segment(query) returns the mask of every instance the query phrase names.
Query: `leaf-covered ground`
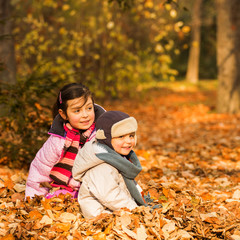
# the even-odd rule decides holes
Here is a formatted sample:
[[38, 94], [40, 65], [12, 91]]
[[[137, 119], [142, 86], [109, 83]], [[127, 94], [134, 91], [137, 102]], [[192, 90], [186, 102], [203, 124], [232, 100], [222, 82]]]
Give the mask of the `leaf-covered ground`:
[[188, 91], [176, 92], [165, 89], [152, 91], [136, 100], [125, 99], [117, 102], [105, 103], [104, 107], [108, 110], [118, 110], [125, 111], [134, 116], [139, 122], [137, 153], [143, 166], [143, 170], [137, 180], [146, 193], [150, 192], [155, 204], [161, 203], [162, 207], [154, 210], [149, 207], [138, 207], [130, 213], [127, 208], [109, 215], [101, 215], [92, 220], [85, 220], [82, 216], [77, 202], [72, 200], [69, 196], [62, 196], [48, 200], [38, 196], [32, 200], [24, 201], [24, 186], [28, 173], [24, 170], [12, 169], [2, 166], [0, 170], [0, 239], [135, 239], [139, 240], [164, 239], [225, 239], [240, 240], [240, 115], [215, 114], [214, 109], [216, 95], [214, 91]]

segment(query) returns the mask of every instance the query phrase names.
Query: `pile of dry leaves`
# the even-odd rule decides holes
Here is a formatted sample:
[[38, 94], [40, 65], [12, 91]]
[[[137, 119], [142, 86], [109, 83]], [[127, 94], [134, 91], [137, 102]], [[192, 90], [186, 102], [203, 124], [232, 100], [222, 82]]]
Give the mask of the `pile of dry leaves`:
[[240, 115], [228, 115], [212, 113], [212, 107], [208, 103], [214, 101], [214, 92], [184, 92], [176, 93], [169, 91], [153, 92], [144, 102], [138, 101], [111, 102], [105, 106], [107, 110], [118, 110], [125, 111], [134, 116], [139, 122], [137, 153], [141, 161], [143, 169], [137, 180], [145, 192], [151, 194], [153, 205], [160, 204], [161, 207], [154, 209], [150, 207], [139, 207], [130, 212], [128, 209], [123, 209], [112, 214], [101, 215], [91, 220], [84, 219], [79, 208], [78, 203], [69, 196], [61, 196], [50, 199], [38, 197], [24, 201], [24, 189], [28, 171], [23, 170], [9, 169], [5, 167], [0, 168], [0, 239], [94, 239], [98, 240], [111, 239], [135, 239], [139, 240], [162, 239], [225, 239], [240, 240], [240, 123]]

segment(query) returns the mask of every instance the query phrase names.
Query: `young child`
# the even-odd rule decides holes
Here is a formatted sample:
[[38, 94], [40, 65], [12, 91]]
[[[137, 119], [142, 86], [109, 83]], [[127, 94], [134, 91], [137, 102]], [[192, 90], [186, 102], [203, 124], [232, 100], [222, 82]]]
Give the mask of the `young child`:
[[96, 139], [86, 143], [82, 149], [78, 153], [75, 160], [72, 171], [74, 179], [82, 183], [78, 195], [78, 201], [83, 214], [85, 218], [92, 218], [102, 213], [106, 213], [126, 207], [131, 210], [140, 205], [148, 206], [143, 198], [142, 190], [134, 179], [138, 175], [142, 169], [141, 165], [133, 149], [136, 143], [137, 120], [125, 113], [118, 111], [108, 111], [101, 115], [96, 122]]
[[[87, 87], [79, 83], [73, 83], [64, 86], [60, 91], [53, 109], [53, 115], [55, 117], [49, 132], [50, 136], [36, 155], [31, 164], [28, 177], [26, 184], [25, 197], [34, 197], [34, 195], [43, 195], [48, 198], [62, 193], [64, 194], [69, 193], [76, 197], [80, 184], [72, 178], [71, 170], [78, 150], [87, 142], [95, 138], [96, 133], [95, 126], [95, 120], [105, 111], [102, 107], [95, 105], [92, 94]], [[51, 187], [56, 187], [57, 191], [50, 193]]]

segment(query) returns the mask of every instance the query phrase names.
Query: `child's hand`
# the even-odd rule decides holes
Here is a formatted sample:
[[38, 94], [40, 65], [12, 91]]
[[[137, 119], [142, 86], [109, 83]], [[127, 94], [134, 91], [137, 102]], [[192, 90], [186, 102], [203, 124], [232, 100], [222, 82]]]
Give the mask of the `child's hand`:
[[155, 204], [154, 206], [154, 199], [150, 197], [152, 196], [150, 194], [148, 191], [148, 194], [144, 196], [144, 198], [148, 205], [149, 206], [153, 209], [155, 209], [162, 208], [162, 204]]
[[69, 186], [73, 188], [74, 190], [78, 190], [80, 186], [81, 183], [78, 181], [77, 181], [73, 178], [71, 178], [69, 182]]

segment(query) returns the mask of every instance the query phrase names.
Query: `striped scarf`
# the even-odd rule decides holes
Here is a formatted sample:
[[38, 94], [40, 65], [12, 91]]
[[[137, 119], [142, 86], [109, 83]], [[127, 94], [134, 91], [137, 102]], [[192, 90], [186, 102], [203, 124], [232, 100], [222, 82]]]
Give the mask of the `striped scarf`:
[[72, 128], [70, 124], [68, 123], [63, 125], [66, 132], [66, 136], [63, 150], [61, 154], [60, 161], [52, 168], [50, 174], [50, 178], [54, 181], [51, 184], [52, 187], [61, 187], [66, 189], [69, 191], [73, 191], [73, 189], [69, 186], [69, 182], [72, 176], [72, 169], [76, 155], [77, 155], [79, 147], [81, 148], [88, 140], [88, 139], [95, 128], [95, 123], [92, 124], [89, 129], [82, 133], [79, 132], [79, 130]]

